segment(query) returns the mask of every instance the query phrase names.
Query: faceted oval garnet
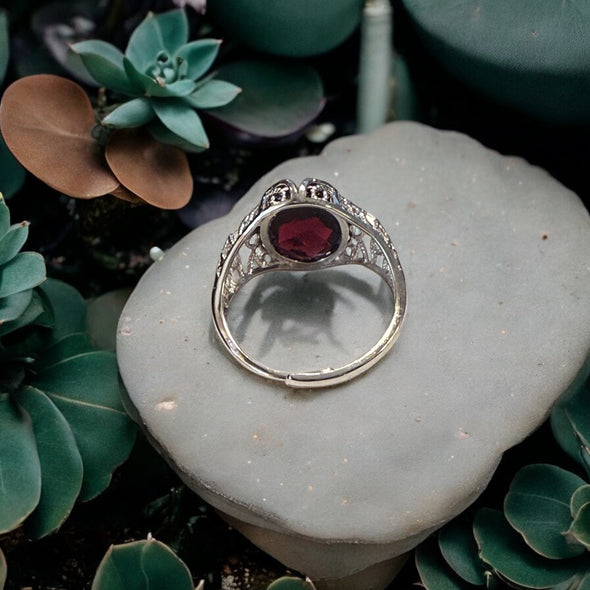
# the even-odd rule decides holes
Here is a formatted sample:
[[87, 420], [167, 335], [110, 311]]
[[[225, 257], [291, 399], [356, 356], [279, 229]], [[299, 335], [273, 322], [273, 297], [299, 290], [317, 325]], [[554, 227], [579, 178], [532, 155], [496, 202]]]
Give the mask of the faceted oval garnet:
[[302, 206], [287, 208], [279, 211], [269, 224], [268, 233], [271, 244], [280, 255], [296, 261], [309, 262], [315, 262], [324, 258], [336, 251], [340, 243], [342, 235], [341, 229], [337, 219], [329, 212], [317, 207]]

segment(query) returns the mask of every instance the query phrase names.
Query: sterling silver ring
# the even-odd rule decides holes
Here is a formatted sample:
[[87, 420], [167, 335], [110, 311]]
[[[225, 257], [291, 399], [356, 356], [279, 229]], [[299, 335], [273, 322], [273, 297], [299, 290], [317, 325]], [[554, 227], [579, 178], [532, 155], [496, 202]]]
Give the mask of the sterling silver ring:
[[[322, 180], [308, 178], [297, 187], [291, 180], [285, 179], [274, 184], [264, 193], [260, 201], [246, 216], [235, 231], [229, 235], [222, 249], [216, 272], [212, 295], [213, 318], [217, 334], [233, 358], [244, 367], [259, 376], [297, 388], [315, 388], [336, 385], [347, 381], [365, 372], [389, 351], [399, 336], [406, 310], [406, 288], [404, 276], [394, 245], [381, 223], [372, 215], [343, 197], [333, 186]], [[228, 320], [228, 311], [233, 298], [247, 282], [263, 273], [274, 271], [310, 271], [349, 264], [362, 265], [376, 273], [386, 282], [393, 296], [393, 313], [385, 332], [369, 350], [351, 362], [339, 367], [329, 367], [315, 371], [284, 371], [265, 366], [244, 351], [231, 332]]]

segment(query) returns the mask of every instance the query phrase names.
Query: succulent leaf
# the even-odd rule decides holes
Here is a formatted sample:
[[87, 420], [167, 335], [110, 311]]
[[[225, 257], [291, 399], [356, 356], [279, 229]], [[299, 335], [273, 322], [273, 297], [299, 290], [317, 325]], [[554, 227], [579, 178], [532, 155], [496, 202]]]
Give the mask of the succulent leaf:
[[537, 553], [553, 559], [562, 559], [582, 554], [585, 550], [583, 546], [572, 541], [565, 534], [571, 523], [570, 500], [575, 491], [585, 483], [580, 477], [561, 468], [551, 465], [540, 464], [524, 466], [514, 477], [504, 503], [505, 516], [513, 527], [520, 532], [525, 540]]
[[102, 121], [103, 124], [116, 128], [131, 128], [141, 126], [146, 124], [155, 117], [155, 113], [151, 105], [151, 101], [146, 98], [136, 98], [121, 104], [108, 114]]
[[71, 49], [80, 56], [84, 65], [94, 80], [99, 84], [116, 91], [128, 95], [135, 95], [142, 89], [136, 85], [132, 84], [126, 74], [123, 64], [123, 54], [114, 46], [109, 43], [99, 40], [87, 40], [72, 45]]
[[556, 404], [551, 414], [551, 425], [553, 434], [561, 448], [572, 458], [582, 464], [590, 476], [590, 463], [587, 449], [590, 448], [590, 413], [588, 409], [587, 401], [590, 394], [590, 378], [584, 379], [582, 375], [570, 387], [568, 391]]
[[25, 522], [24, 527], [25, 532], [30, 538], [38, 539], [58, 529], [68, 516], [78, 496], [82, 482], [82, 461], [72, 432], [64, 417], [44, 393], [32, 387], [25, 386], [18, 392], [18, 402], [31, 417], [41, 468], [41, 493], [39, 504]]
[[241, 88], [227, 81], [212, 79], [199, 86], [196, 91], [185, 97], [185, 102], [191, 106], [198, 109], [209, 109], [224, 106], [230, 102], [242, 91]]
[[185, 105], [170, 100], [162, 99], [163, 100], [153, 101], [153, 106], [157, 116], [166, 128], [186, 142], [198, 148], [209, 148], [209, 141], [198, 114], [191, 108]]
[[[34, 322], [37, 324], [38, 319], [48, 315], [47, 314], [42, 302], [41, 298], [38, 292], [42, 286], [37, 288], [21, 292], [15, 295], [27, 294], [31, 293], [30, 301], [24, 311], [17, 317], [10, 321], [4, 323], [0, 323], [0, 338]], [[14, 350], [14, 343], [11, 343], [11, 350]], [[43, 327], [49, 327], [42, 321]], [[14, 297], [10, 296], [7, 299]]]
[[463, 580], [452, 570], [448, 566], [441, 554], [439, 548], [433, 539], [429, 539], [416, 548], [414, 559], [422, 583], [427, 590], [465, 590], [472, 587]]
[[106, 147], [105, 155], [110, 166], [123, 185], [146, 202], [164, 209], [177, 209], [184, 206], [190, 199], [193, 189], [193, 181], [186, 155], [176, 147], [154, 140], [146, 130], [142, 129], [120, 130], [112, 134]]
[[19, 526], [38, 504], [41, 492], [41, 472], [39, 458], [30, 418], [13, 404], [8, 394], [0, 392], [0, 472], [2, 479], [2, 484], [0, 488], [0, 533], [8, 532]]
[[59, 280], [49, 278], [36, 289], [43, 298], [43, 306], [48, 312], [51, 318], [51, 339], [46, 343], [47, 347], [59, 341], [65, 337], [74, 333], [84, 332], [86, 328], [86, 304], [80, 293], [73, 287]]
[[156, 15], [156, 20], [161, 32], [161, 36], [163, 44], [167, 52], [172, 55], [181, 47], [187, 43], [189, 35], [189, 31], [188, 20], [185, 11], [180, 9], [175, 9]]
[[590, 501], [579, 508], [573, 521], [568, 533], [587, 550], [590, 549]]
[[512, 584], [528, 588], [550, 588], [571, 578], [584, 564], [583, 558], [577, 558], [562, 560], [552, 560], [549, 566], [546, 558], [536, 553], [525, 544], [522, 538], [508, 523], [501, 512], [496, 510], [484, 508], [477, 513], [474, 523], [474, 532], [480, 551], [481, 558]]
[[192, 578], [189, 569], [176, 555], [169, 547], [164, 544], [153, 539], [148, 539], [145, 543], [142, 549], [140, 566], [148, 582], [147, 588], [165, 588], [172, 587], [179, 590], [193, 590]]
[[153, 13], [149, 13], [144, 19], [134, 30], [131, 35], [125, 52], [125, 56], [139, 72], [147, 73], [148, 68], [154, 64], [156, 57], [162, 52], [166, 51], [162, 38], [162, 33], [156, 17]]
[[474, 536], [471, 522], [467, 522], [456, 519], [441, 529], [438, 536], [439, 548], [444, 559], [454, 571], [458, 575], [464, 580], [469, 583], [478, 586], [484, 585], [486, 580], [486, 573], [484, 565], [480, 559], [477, 545]]
[[173, 553], [171, 549], [162, 543], [150, 538], [146, 540], [111, 546], [98, 567], [91, 590], [148, 590], [152, 588], [174, 588], [174, 590], [193, 590], [192, 578], [186, 565]]
[[59, 363], [65, 359], [69, 358], [95, 350], [90, 343], [89, 336], [86, 332], [81, 332], [69, 335], [54, 343], [44, 350], [42, 356], [35, 363], [35, 371], [39, 371], [47, 369]]
[[0, 299], [0, 325], [13, 321], [20, 317], [25, 311], [31, 302], [33, 291], [31, 288]]
[[174, 56], [175, 60], [181, 60], [187, 64], [186, 77], [192, 80], [196, 80], [201, 77], [209, 70], [218, 54], [221, 41], [214, 39], [201, 39], [189, 43], [180, 48]]
[[141, 87], [144, 95], [147, 97], [180, 97], [185, 96], [191, 93], [197, 88], [197, 84], [191, 80], [179, 80], [174, 82], [168, 83], [162, 78], [152, 77], [139, 71], [127, 58], [124, 58], [124, 68], [130, 80], [135, 84]]
[[7, 263], [16, 256], [24, 244], [28, 236], [28, 222], [22, 222], [22, 223], [12, 225], [0, 238], [0, 266]]
[[307, 127], [321, 111], [325, 102], [322, 83], [318, 74], [312, 67], [298, 63], [279, 63], [257, 60], [249, 60], [224, 65], [216, 72], [219, 77], [244, 89], [230, 104], [208, 112], [208, 116], [219, 121], [243, 134], [247, 134], [255, 138], [280, 138], [298, 133]]
[[8, 230], [10, 226], [10, 214], [9, 209], [1, 192], [0, 194], [0, 236], [3, 236]]
[[161, 86], [157, 84], [152, 89], [152, 96], [156, 97], [171, 98], [178, 98], [186, 96], [194, 92], [198, 85], [192, 80], [186, 79], [184, 80], [180, 80]]
[[586, 504], [590, 501], [590, 484], [584, 484], [575, 491], [571, 498], [570, 507], [570, 511], [572, 518], [575, 518], [579, 510]]
[[81, 198], [91, 198], [112, 192], [118, 185], [116, 178], [105, 166], [96, 148], [96, 142], [91, 133], [95, 123], [95, 115], [86, 92], [78, 85], [71, 81], [57, 76], [43, 74], [21, 78], [7, 88], [0, 104], [0, 123], [5, 141], [18, 160], [31, 172], [51, 187], [70, 196]]
[[17, 254], [14, 258], [0, 268], [0, 298], [8, 296], [35, 287], [45, 280], [45, 265], [43, 257], [39, 254], [34, 252], [22, 252]]
[[136, 68], [136, 66], [126, 57], [124, 57], [123, 62], [124, 70], [131, 84], [141, 89], [141, 94], [149, 95], [149, 91], [157, 82]]
[[45, 392], [66, 418], [74, 434], [83, 461], [84, 475], [80, 499], [89, 500], [103, 491], [109, 484], [112, 471], [127, 458], [135, 437], [135, 429], [124, 410], [121, 401], [116, 359], [114, 354], [102, 351], [93, 351], [70, 357], [39, 372], [32, 385]]
[[[24, 222], [10, 226], [10, 215], [6, 203], [0, 197], [0, 278], [5, 279], [9, 282], [14, 269], [8, 268], [5, 273], [5, 267], [12, 267], [12, 262], [18, 255], [28, 236], [28, 223]], [[19, 278], [30, 281], [22, 288], [0, 298], [0, 324], [5, 328], [14, 328], [14, 324], [6, 326], [6, 322], [13, 322], [23, 315], [31, 303], [33, 295], [32, 289], [39, 280], [43, 280], [46, 271], [39, 272], [36, 268], [30, 276], [24, 276]], [[22, 268], [21, 263], [17, 263], [17, 268]], [[13, 282], [12, 289], [17, 288]]]
[[189, 153], [199, 153], [208, 148], [196, 146], [190, 142], [183, 139], [171, 131], [158, 119], [154, 119], [148, 126], [148, 129], [153, 139], [163, 144], [175, 147]]
[[92, 585], [91, 590], [144, 590], [146, 587], [146, 582], [140, 569], [141, 553], [144, 541], [137, 541], [119, 545], [112, 545], [108, 550], [98, 566]]

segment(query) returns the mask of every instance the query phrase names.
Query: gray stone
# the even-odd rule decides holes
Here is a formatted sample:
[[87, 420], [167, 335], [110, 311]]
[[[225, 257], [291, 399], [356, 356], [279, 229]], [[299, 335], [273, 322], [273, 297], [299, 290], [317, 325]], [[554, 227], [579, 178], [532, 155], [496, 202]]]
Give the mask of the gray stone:
[[[166, 253], [143, 277], [120, 317], [117, 346], [120, 368], [132, 404], [147, 432], [188, 485], [263, 549], [320, 582], [319, 588], [384, 588], [407, 551], [468, 506], [486, 486], [504, 451], [523, 439], [546, 418], [554, 402], [586, 365], [590, 346], [590, 222], [579, 199], [544, 172], [517, 158], [498, 155], [462, 134], [434, 130], [414, 123], [393, 123], [368, 136], [347, 137], [330, 144], [321, 156], [287, 161], [261, 179], [227, 216], [198, 228]], [[408, 284], [408, 316], [394, 350], [366, 374], [344, 385], [323, 390], [295, 391], [266, 381], [237, 366], [217, 341], [211, 321], [210, 293], [219, 252], [226, 237], [272, 183], [287, 176], [297, 182], [311, 175], [333, 183], [343, 194], [381, 219], [396, 245]], [[231, 318], [246, 347], [268, 363], [314, 369], [357, 355], [380, 334], [390, 304], [378, 277], [364, 268], [347, 267], [303, 275], [274, 273], [252, 282], [236, 297]]]

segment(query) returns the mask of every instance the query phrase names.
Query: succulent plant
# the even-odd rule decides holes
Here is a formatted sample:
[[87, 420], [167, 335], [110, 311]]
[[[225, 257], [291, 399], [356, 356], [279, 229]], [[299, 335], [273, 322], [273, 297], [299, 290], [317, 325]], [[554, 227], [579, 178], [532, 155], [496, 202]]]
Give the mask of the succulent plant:
[[179, 208], [189, 200], [192, 193], [192, 177], [186, 156], [180, 149], [155, 141], [145, 129], [123, 129], [112, 133], [103, 151], [91, 133], [96, 123], [95, 113], [86, 92], [73, 81], [58, 76], [42, 74], [20, 78], [6, 89], [0, 105], [0, 123], [3, 135], [10, 150], [27, 169], [55, 190], [76, 198], [89, 199], [108, 194], [133, 202], [146, 202], [165, 209]]
[[222, 106], [232, 101], [240, 91], [239, 87], [227, 82], [210, 77], [203, 77], [217, 57], [220, 41], [213, 39], [204, 39], [188, 42], [188, 22], [184, 10], [173, 10], [157, 15], [150, 13], [132, 33], [124, 54], [111, 44], [100, 40], [83, 41], [72, 46], [72, 50], [79, 55], [91, 76], [100, 84], [117, 93], [132, 98], [110, 111], [102, 120], [103, 124], [115, 128], [126, 128], [147, 125], [153, 137], [163, 142], [178, 146], [187, 151], [199, 151], [209, 146], [209, 141], [196, 109], [208, 109]]
[[[209, 142], [196, 109], [211, 109], [228, 104], [241, 90], [233, 84], [204, 75], [215, 60], [220, 41], [206, 38], [188, 43], [188, 23], [184, 10], [173, 10], [159, 15], [149, 14], [132, 33], [125, 54], [103, 40], [82, 41], [72, 46], [77, 57], [97, 83], [112, 91], [109, 96], [117, 101], [113, 106], [100, 105], [94, 109], [85, 91], [76, 83], [60, 76], [41, 74], [21, 78], [6, 88], [0, 108], [0, 123], [7, 146], [21, 164], [54, 189], [73, 197], [87, 199], [109, 194], [134, 203], [145, 202], [166, 209], [181, 208], [192, 196], [193, 181], [185, 151], [201, 151], [209, 146]], [[14, 160], [7, 149], [6, 157]]]
[[97, 105], [93, 106], [85, 90], [72, 80], [51, 74], [39, 74], [22, 77], [8, 86], [0, 103], [0, 128], [8, 149], [24, 167], [54, 189], [72, 197], [89, 199], [109, 194], [135, 204], [145, 202], [164, 209], [178, 209], [187, 204], [193, 193], [193, 180], [186, 152], [200, 152], [210, 144], [200, 117], [232, 142], [274, 144], [296, 139], [319, 114], [325, 103], [322, 79], [312, 67], [304, 63], [249, 60], [226, 62], [215, 74], [207, 73], [219, 51], [219, 40], [204, 39], [188, 42], [188, 24], [184, 10], [178, 9], [157, 15], [150, 13], [131, 34], [124, 53], [105, 40], [86, 40], [73, 44], [70, 55], [107, 93], [99, 92]]
[[92, 586], [92, 590], [126, 590], [133, 588], [140, 590], [147, 590], [151, 588], [170, 588], [176, 590], [195, 590], [190, 573], [187, 567], [167, 545], [156, 540], [150, 536], [145, 540], [131, 542], [124, 544], [111, 546], [98, 567]]
[[[170, 588], [176, 590], [205, 590], [205, 583], [202, 579], [195, 589], [190, 572], [185, 564], [168, 545], [156, 540], [150, 534], [147, 539], [111, 546], [98, 566], [92, 585], [91, 590], [126, 590], [133, 588], [140, 590], [148, 590], [152, 588]], [[266, 590], [314, 590], [314, 586], [309, 579], [305, 580], [290, 576], [285, 576], [273, 581]]]
[[[45, 266], [43, 258], [37, 253], [20, 251], [28, 236], [28, 222], [11, 225], [7, 206], [0, 193], [0, 337], [9, 330], [13, 322], [22, 316], [31, 304], [33, 297], [33, 288], [45, 281]], [[0, 349], [0, 361], [9, 358], [7, 351]]]
[[[584, 590], [590, 587], [590, 484], [580, 475], [554, 465], [546, 464], [533, 464], [522, 467], [515, 476], [505, 497], [502, 510], [479, 508], [472, 522], [465, 518], [456, 519], [416, 550], [416, 562], [423, 584], [429, 590], [449, 589], [466, 590], [478, 587], [555, 588]], [[557, 404], [552, 413], [551, 420], [556, 437], [562, 448], [590, 474], [590, 423], [588, 405], [589, 381], [584, 385], [575, 387]]]
[[[0, 489], [0, 534], [9, 531], [24, 523], [24, 533], [33, 538], [40, 538], [57, 529], [68, 516], [76, 500], [92, 499], [107, 487], [113, 469], [127, 458], [134, 440], [135, 429], [122, 407], [115, 354], [93, 349], [86, 333], [86, 305], [80, 294], [69, 285], [46, 278], [43, 258], [37, 253], [20, 251], [28, 235], [28, 223], [10, 224], [9, 212], [4, 200], [0, 199], [0, 471], [3, 480]], [[3, 566], [0, 558], [0, 579]]]

